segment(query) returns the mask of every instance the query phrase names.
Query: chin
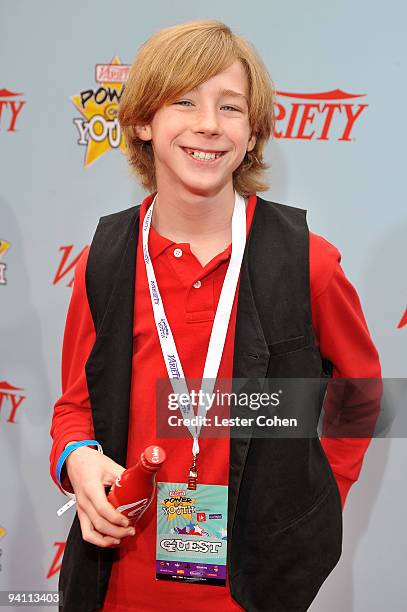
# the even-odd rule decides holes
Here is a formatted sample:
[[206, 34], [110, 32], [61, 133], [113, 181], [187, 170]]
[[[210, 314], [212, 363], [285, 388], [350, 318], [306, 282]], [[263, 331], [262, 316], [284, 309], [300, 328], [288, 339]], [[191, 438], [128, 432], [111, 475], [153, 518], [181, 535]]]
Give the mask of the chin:
[[233, 183], [233, 177], [231, 176], [229, 180], [222, 179], [214, 180], [199, 180], [183, 181], [184, 188], [197, 195], [211, 195], [220, 191], [224, 189], [228, 185]]
[[220, 184], [205, 184], [203, 183], [199, 184], [195, 183], [186, 185], [186, 189], [191, 193], [198, 196], [208, 196], [208, 197], [217, 193], [223, 189], [224, 185]]

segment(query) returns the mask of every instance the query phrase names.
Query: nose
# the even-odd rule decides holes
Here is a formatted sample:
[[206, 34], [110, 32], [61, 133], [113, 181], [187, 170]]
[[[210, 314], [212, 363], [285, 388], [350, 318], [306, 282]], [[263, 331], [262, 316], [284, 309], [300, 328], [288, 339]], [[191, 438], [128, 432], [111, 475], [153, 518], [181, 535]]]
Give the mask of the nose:
[[216, 108], [202, 107], [196, 114], [195, 119], [194, 130], [196, 133], [209, 134], [219, 134], [221, 130], [218, 117]]

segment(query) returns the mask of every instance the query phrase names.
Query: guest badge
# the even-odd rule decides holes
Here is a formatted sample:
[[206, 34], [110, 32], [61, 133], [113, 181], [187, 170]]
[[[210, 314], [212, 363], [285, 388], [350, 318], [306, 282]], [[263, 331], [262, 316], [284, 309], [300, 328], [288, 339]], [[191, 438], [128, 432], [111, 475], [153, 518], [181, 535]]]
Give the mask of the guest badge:
[[187, 484], [161, 482], [157, 484], [157, 529], [156, 552], [156, 579], [171, 580], [224, 586], [226, 582], [227, 527], [227, 504], [228, 487], [221, 485], [210, 485], [198, 484], [196, 490], [188, 490]]

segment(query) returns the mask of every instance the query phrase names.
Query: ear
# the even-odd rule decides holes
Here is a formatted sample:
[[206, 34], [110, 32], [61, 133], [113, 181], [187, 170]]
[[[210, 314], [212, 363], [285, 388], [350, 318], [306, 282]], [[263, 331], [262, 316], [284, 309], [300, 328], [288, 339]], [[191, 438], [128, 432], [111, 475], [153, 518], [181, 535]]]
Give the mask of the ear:
[[135, 126], [135, 130], [138, 137], [143, 140], [146, 141], [150, 141], [152, 137], [151, 128], [151, 127], [148, 123], [147, 125], [139, 126], [140, 125]]
[[257, 139], [255, 134], [252, 134], [248, 142], [247, 149], [248, 152], [252, 151], [255, 146]]

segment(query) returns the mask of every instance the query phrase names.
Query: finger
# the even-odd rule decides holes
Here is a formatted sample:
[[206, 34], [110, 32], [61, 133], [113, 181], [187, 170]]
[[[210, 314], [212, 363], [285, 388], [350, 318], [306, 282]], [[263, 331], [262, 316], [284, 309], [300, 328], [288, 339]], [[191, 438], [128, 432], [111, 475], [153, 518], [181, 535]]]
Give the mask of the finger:
[[103, 484], [96, 482], [90, 482], [84, 489], [84, 493], [91, 504], [93, 508], [92, 514], [95, 513], [110, 523], [120, 526], [125, 527], [129, 526], [129, 520], [121, 512], [117, 511], [107, 499]]
[[95, 529], [86, 513], [78, 509], [78, 515], [81, 526], [82, 536], [85, 541], [98, 546], [104, 548], [112, 546], [117, 546], [121, 543], [120, 539], [109, 537], [111, 536], [104, 536]]
[[[136, 534], [132, 525], [125, 527], [112, 523], [99, 514], [90, 500], [84, 496], [78, 499], [78, 506], [85, 512], [93, 526], [96, 530], [103, 535], [107, 535], [117, 539], [120, 539], [127, 536]], [[121, 517], [128, 521], [128, 519], [119, 513]]]
[[107, 520], [102, 517], [97, 513], [91, 504], [87, 513], [90, 520], [92, 524], [97, 531], [103, 535], [110, 536], [117, 539], [120, 539], [127, 536], [131, 536], [135, 534], [134, 527], [131, 526], [127, 527], [123, 527], [113, 524]]
[[110, 463], [107, 470], [104, 475], [103, 480], [103, 484], [107, 486], [109, 485], [113, 485], [115, 482], [122, 474], [126, 469], [118, 464], [113, 462], [110, 459]]

